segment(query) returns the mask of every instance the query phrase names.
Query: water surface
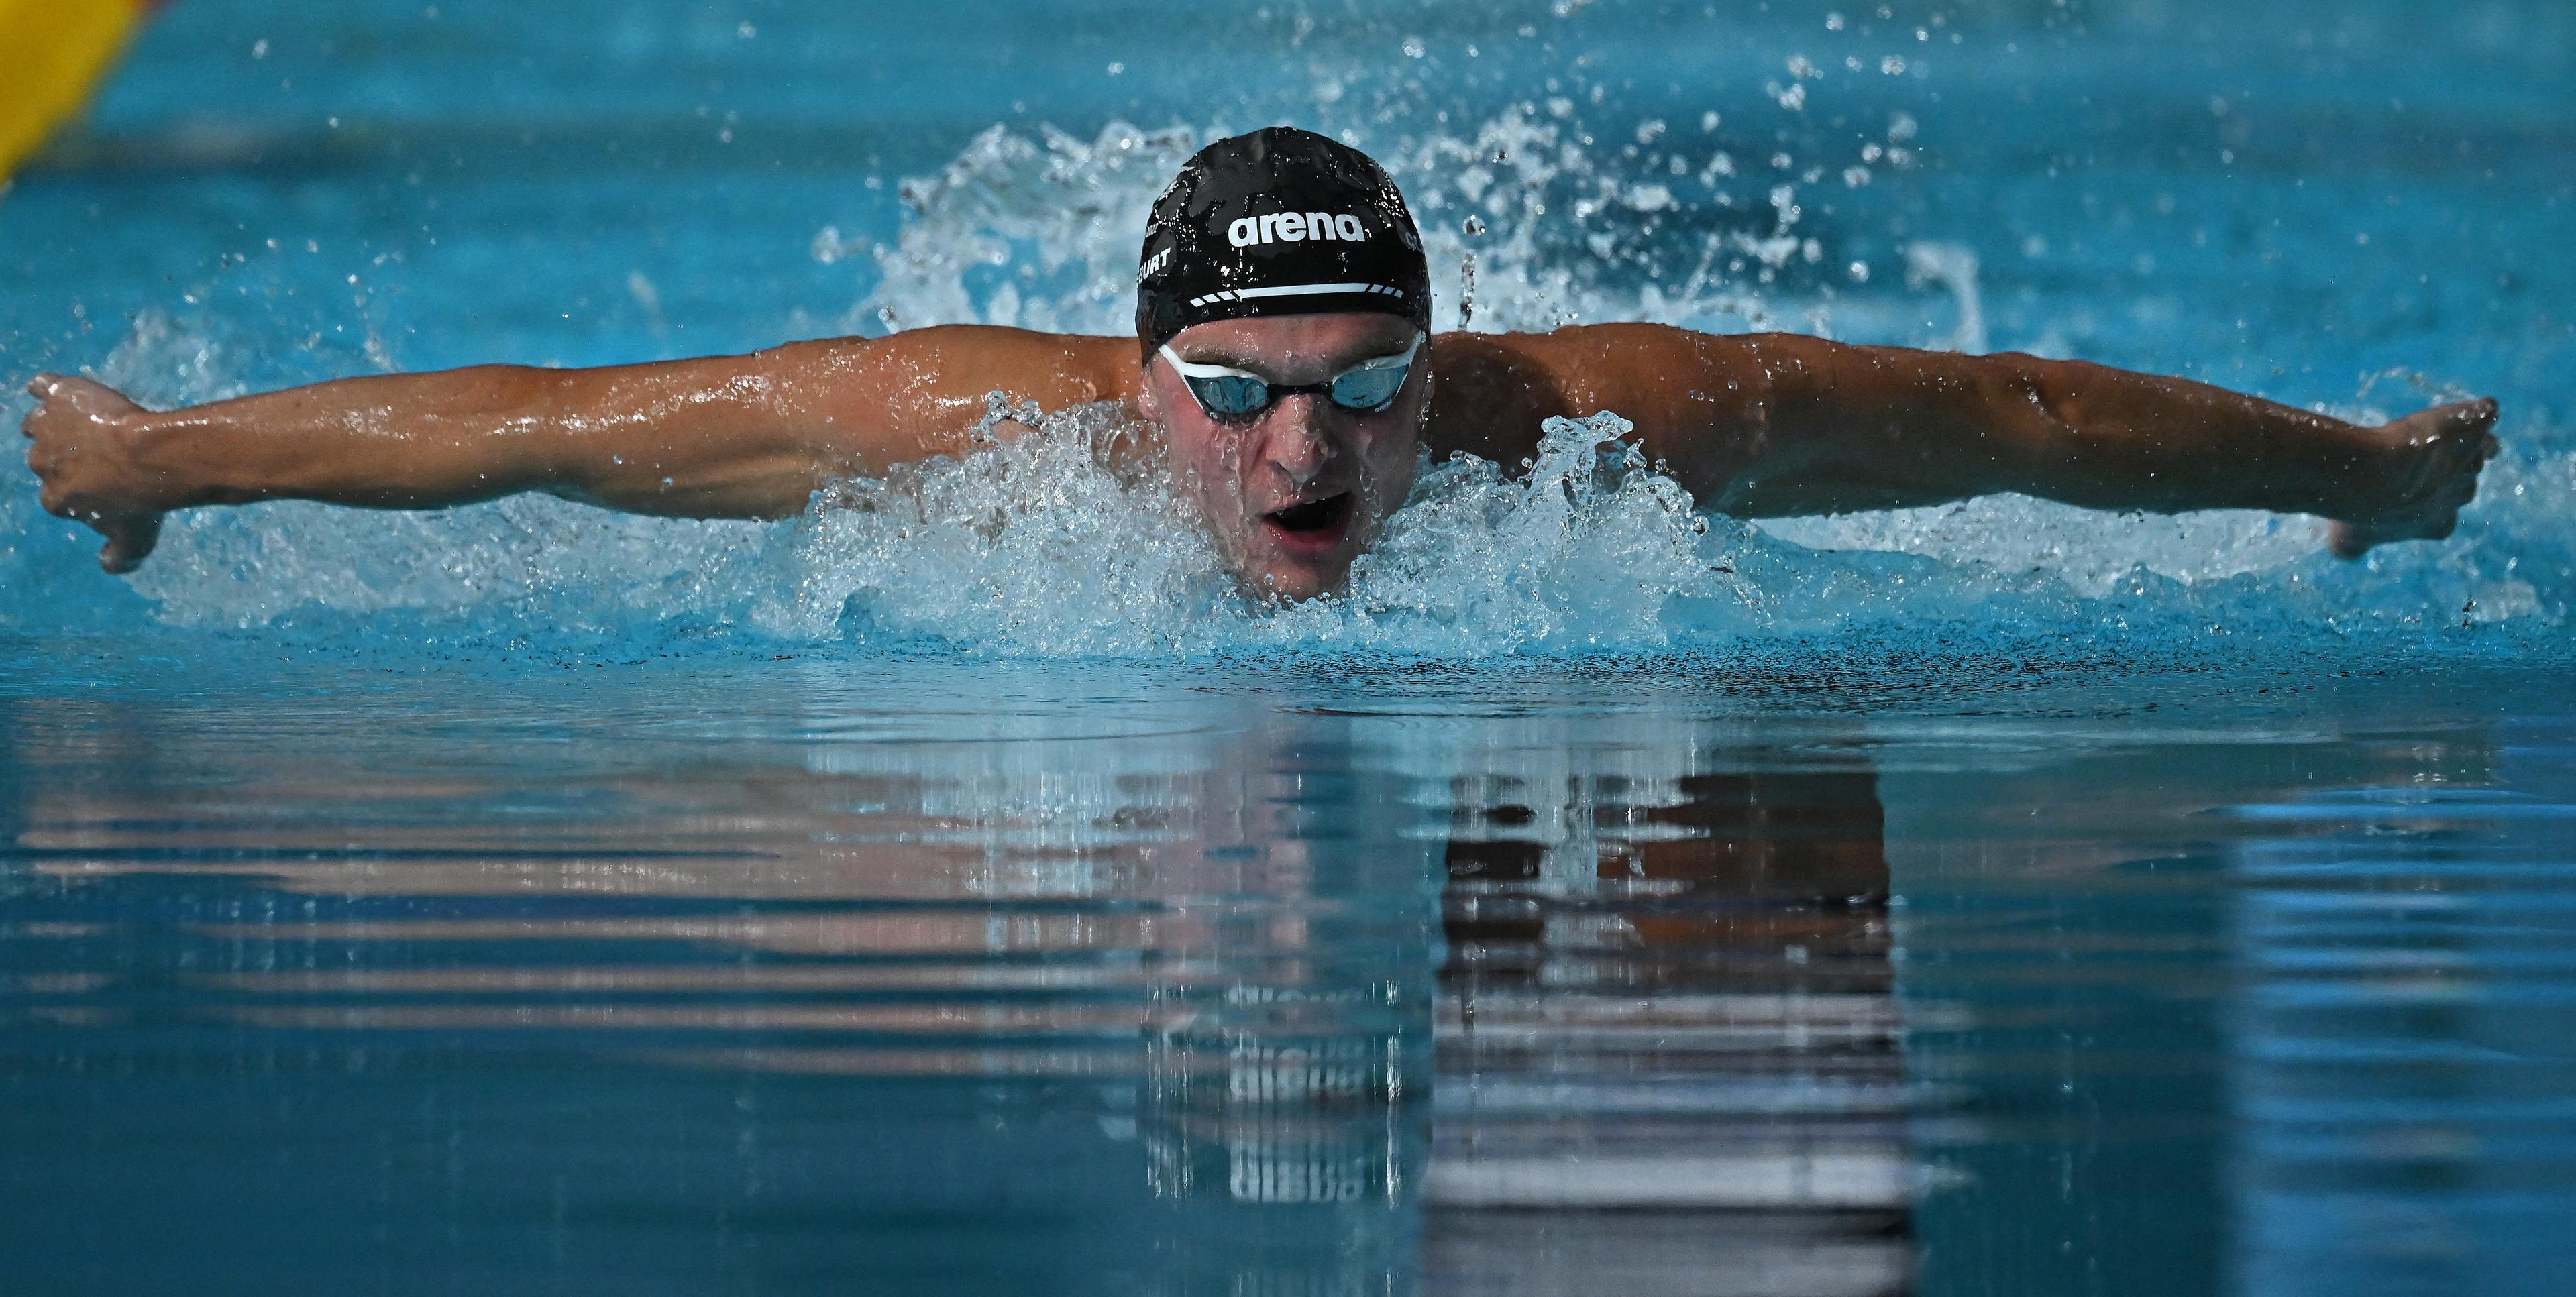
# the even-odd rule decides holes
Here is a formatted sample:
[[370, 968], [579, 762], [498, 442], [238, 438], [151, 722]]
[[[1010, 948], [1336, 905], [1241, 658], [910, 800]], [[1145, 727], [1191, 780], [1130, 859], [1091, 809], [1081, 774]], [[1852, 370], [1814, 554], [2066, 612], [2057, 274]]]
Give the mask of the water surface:
[[1573, 428], [1532, 466], [1447, 465], [1352, 599], [1269, 613], [1228, 600], [1162, 498], [1092, 469], [1082, 419], [778, 525], [634, 520], [528, 498], [419, 517], [282, 505], [185, 515], [134, 579], [104, 578], [15, 463], [0, 465], [0, 1251], [27, 1292], [2557, 1293], [2574, 1270], [2569, 883], [2576, 799], [2567, 620], [2576, 585], [2570, 14], [2539, 4], [1753, 6], [1580, 3], [1177, 10], [966, 0], [934, 10], [802, 3], [321, 5], [199, 1], [163, 11], [87, 121], [0, 196], [0, 371], [82, 367], [162, 405], [386, 367], [629, 361], [956, 320], [1121, 332], [1143, 210], [1177, 159], [1214, 134], [1284, 120], [1338, 133], [1386, 158], [1424, 219], [1444, 328], [1628, 319], [2076, 357], [2195, 376], [2362, 418], [2492, 392], [2506, 448], [2454, 539], [2335, 563], [2308, 518], [2105, 517], [2024, 500], [1755, 526], [1706, 514]]

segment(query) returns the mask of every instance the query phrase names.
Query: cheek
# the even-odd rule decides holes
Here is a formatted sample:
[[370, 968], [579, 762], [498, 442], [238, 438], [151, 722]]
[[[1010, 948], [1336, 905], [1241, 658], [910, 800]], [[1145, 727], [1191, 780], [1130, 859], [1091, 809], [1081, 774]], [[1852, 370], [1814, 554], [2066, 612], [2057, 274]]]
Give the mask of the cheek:
[[1377, 494], [1388, 510], [1400, 503], [1409, 492], [1417, 465], [1419, 437], [1408, 433], [1396, 433], [1373, 439], [1365, 451], [1371, 476], [1377, 486]]
[[1418, 465], [1418, 457], [1414, 445], [1408, 444], [1402, 448], [1399, 456], [1389, 467], [1385, 477], [1390, 493], [1387, 506], [1390, 510], [1399, 505], [1410, 495]]
[[1175, 431], [1170, 434], [1175, 458], [1182, 471], [1182, 486], [1213, 519], [1230, 520], [1240, 509], [1233, 503], [1240, 474], [1240, 456], [1232, 440]]

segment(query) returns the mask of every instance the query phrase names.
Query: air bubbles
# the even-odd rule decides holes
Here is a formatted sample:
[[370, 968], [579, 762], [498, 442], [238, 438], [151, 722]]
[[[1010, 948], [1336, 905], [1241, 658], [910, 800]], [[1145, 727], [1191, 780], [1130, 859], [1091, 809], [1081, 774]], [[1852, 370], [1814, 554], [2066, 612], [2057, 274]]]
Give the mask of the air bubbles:
[[1464, 234], [1470, 237], [1482, 236], [1486, 232], [1487, 226], [1481, 216], [1471, 214], [1463, 220], [1461, 227]]

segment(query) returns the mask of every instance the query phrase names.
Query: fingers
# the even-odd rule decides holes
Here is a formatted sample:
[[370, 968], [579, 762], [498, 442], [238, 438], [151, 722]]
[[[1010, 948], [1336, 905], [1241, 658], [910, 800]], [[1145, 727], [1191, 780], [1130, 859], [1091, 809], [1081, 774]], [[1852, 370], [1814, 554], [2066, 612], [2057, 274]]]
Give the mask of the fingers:
[[[76, 417], [71, 406], [91, 404], [74, 399], [81, 394], [75, 380], [48, 371], [31, 377], [25, 389], [40, 402], [21, 424], [21, 433], [32, 440], [26, 460], [39, 480], [39, 505], [48, 513], [82, 522], [105, 537], [97, 556], [101, 567], [110, 574], [121, 575], [134, 572], [156, 547], [163, 524], [162, 514], [106, 512], [98, 507], [98, 496], [87, 485], [79, 486], [65, 480], [80, 442], [59, 437], [48, 440], [39, 436], [40, 417], [55, 433], [65, 430], [60, 419]], [[102, 413], [84, 407], [76, 415], [96, 422]]]
[[2491, 459], [2500, 452], [2500, 442], [2493, 430], [2500, 413], [2500, 406], [2494, 398], [2490, 397], [2473, 402], [2473, 425], [2480, 434], [2479, 447], [2482, 459]]
[[2492, 431], [2501, 410], [2494, 398], [2481, 398], [2438, 408], [2440, 434], [2446, 439], [2476, 450], [2482, 459], [2492, 457], [2501, 446]]
[[163, 521], [162, 515], [136, 515], [123, 518], [103, 520], [95, 524], [108, 538], [98, 554], [101, 568], [113, 575], [125, 575], [134, 572], [156, 547]]
[[37, 405], [22, 418], [19, 429], [22, 435], [32, 440], [37, 436], [36, 421], [58, 387], [59, 376], [48, 372], [39, 372], [25, 384], [25, 391], [37, 399]]

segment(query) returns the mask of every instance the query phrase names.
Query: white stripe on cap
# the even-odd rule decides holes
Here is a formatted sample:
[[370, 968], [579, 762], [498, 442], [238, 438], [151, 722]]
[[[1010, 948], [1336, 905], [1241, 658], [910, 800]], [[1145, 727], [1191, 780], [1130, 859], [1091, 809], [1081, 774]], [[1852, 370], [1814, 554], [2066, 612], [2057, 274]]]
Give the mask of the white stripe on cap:
[[1221, 291], [1191, 299], [1189, 305], [1195, 308], [1218, 302], [1285, 296], [1330, 294], [1369, 294], [1402, 297], [1402, 290], [1385, 285], [1353, 282], [1338, 283], [1272, 286]]

